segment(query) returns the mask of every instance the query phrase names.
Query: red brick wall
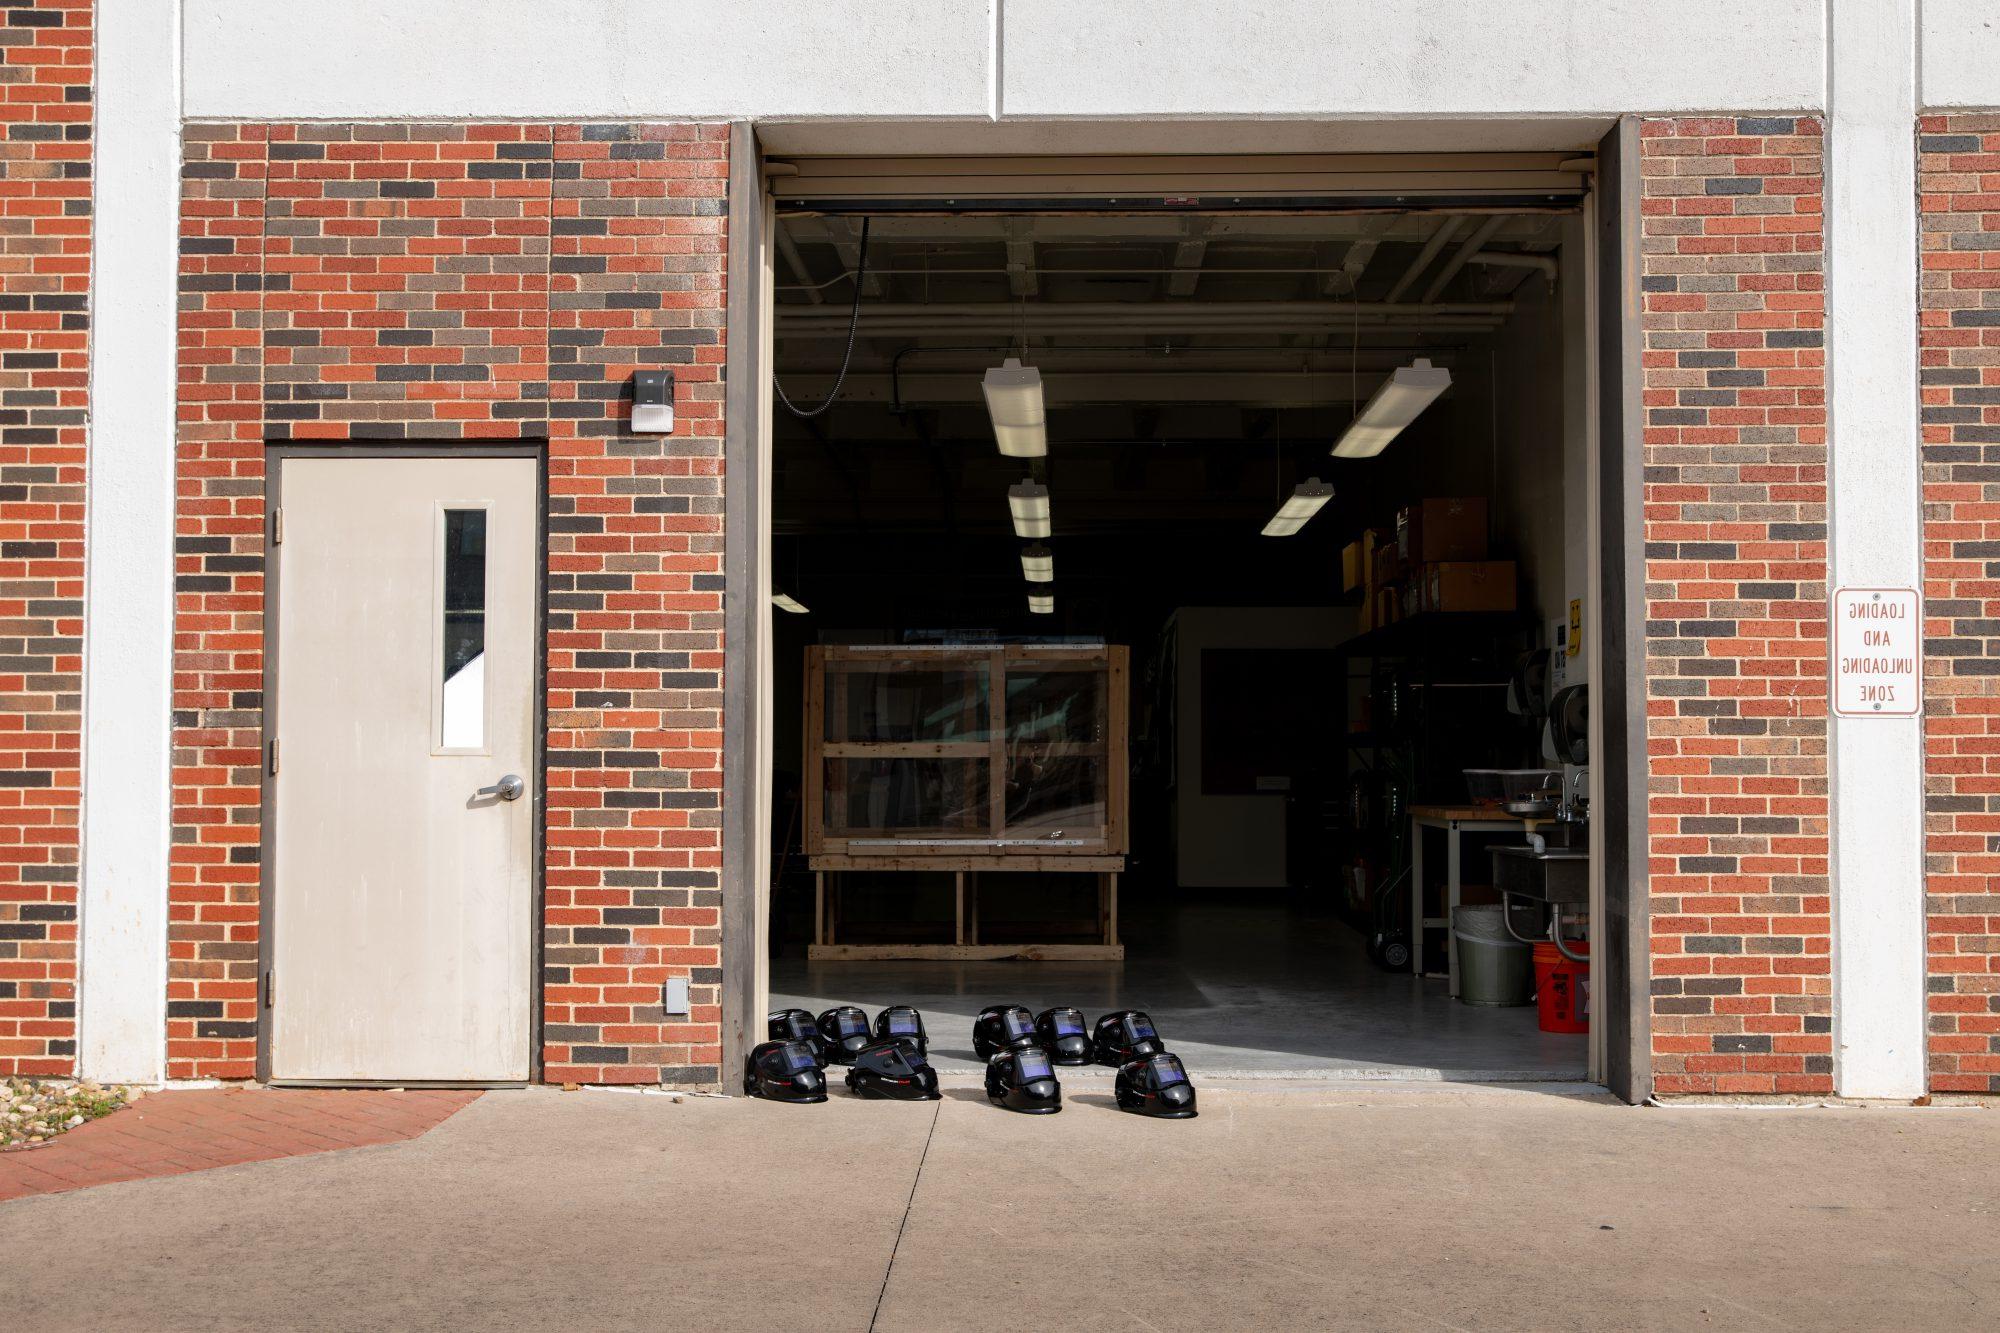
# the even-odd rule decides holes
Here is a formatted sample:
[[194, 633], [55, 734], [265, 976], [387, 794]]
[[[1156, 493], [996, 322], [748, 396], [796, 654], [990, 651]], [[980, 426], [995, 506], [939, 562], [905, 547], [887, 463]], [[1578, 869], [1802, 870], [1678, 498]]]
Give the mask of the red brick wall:
[[1821, 127], [1815, 119], [1706, 117], [1651, 120], [1642, 125], [1647, 686], [1655, 1076], [1661, 1093], [1818, 1093], [1832, 1090], [1826, 704], [1826, 460]]
[[1921, 276], [1920, 341], [1926, 621], [1926, 884], [1928, 899], [1928, 1086], [1937, 1091], [2000, 1092], [2000, 591], [2000, 502], [1993, 497], [2000, 477], [2000, 114], [1925, 117], [1920, 124]]
[[[546, 894], [543, 983], [546, 1075], [550, 1080], [714, 1082], [719, 1068], [722, 358], [726, 128], [718, 126], [418, 125], [190, 126], [185, 172], [176, 699], [175, 856], [170, 925], [169, 1075], [247, 1078], [255, 1070], [264, 441], [547, 439], [549, 504]], [[679, 381], [677, 433], [667, 440], [623, 430], [633, 368], [672, 365]], [[673, 973], [692, 977], [695, 1013], [670, 1023], [660, 1011], [662, 982]]]
[[0, 1074], [67, 1074], [74, 1069], [75, 1052], [81, 661], [90, 251], [93, 16], [91, 0], [10, 0], [0, 18], [0, 255]]

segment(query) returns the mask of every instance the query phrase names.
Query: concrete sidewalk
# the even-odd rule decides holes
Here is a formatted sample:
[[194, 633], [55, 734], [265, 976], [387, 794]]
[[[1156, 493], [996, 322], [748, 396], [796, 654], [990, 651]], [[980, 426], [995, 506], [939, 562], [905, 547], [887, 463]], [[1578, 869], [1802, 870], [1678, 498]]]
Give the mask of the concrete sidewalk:
[[1205, 1086], [1200, 1120], [1156, 1123], [1116, 1113], [1103, 1081], [1078, 1080], [1062, 1115], [1029, 1119], [994, 1110], [968, 1085], [935, 1104], [860, 1103], [841, 1095], [821, 1107], [544, 1089], [489, 1093], [424, 1136], [404, 1142], [106, 1186], [0, 1204], [0, 1311], [21, 1328], [476, 1328], [1213, 1329], [1292, 1327], [1512, 1329], [1976, 1327], [2000, 1324], [2000, 1115], [1991, 1109], [1636, 1109], [1563, 1087]]

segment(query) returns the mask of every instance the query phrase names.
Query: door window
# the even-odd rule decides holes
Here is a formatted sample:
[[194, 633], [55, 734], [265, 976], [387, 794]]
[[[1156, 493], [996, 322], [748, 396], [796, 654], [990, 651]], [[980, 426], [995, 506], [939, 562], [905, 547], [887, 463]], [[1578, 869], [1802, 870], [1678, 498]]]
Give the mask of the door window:
[[482, 508], [448, 508], [443, 510], [441, 577], [441, 643], [442, 671], [439, 716], [439, 747], [446, 751], [477, 751], [485, 747], [485, 673], [487, 581], [487, 511]]

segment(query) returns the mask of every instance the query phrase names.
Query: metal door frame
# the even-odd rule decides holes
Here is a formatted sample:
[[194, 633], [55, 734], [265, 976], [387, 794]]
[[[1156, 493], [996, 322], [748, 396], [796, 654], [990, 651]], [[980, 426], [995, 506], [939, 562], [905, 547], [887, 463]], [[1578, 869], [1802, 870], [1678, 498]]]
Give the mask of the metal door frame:
[[[259, 754], [260, 794], [256, 1070], [257, 1081], [285, 1086], [376, 1086], [507, 1087], [542, 1081], [543, 939], [547, 756], [548, 467], [546, 438], [515, 442], [396, 441], [379, 444], [334, 441], [323, 444], [291, 441], [266, 443], [262, 632], [263, 666]], [[367, 461], [396, 458], [447, 459], [451, 458], [528, 459], [535, 467], [535, 566], [538, 571], [532, 621], [534, 711], [530, 768], [535, 776], [535, 806], [531, 813], [530, 971], [529, 1074], [526, 1081], [411, 1080], [274, 1080], [271, 1075], [272, 996], [265, 979], [273, 972], [276, 913], [276, 830], [280, 813], [268, 757], [278, 731], [280, 570], [283, 544], [272, 540], [271, 517], [282, 505], [283, 464], [293, 458], [341, 458]]]

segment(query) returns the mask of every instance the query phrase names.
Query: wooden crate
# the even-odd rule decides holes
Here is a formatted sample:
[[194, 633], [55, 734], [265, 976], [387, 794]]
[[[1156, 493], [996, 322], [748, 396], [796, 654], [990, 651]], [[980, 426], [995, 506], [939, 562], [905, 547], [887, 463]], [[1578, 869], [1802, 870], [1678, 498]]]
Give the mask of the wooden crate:
[[[1121, 646], [946, 645], [819, 647], [807, 649], [804, 775], [804, 844], [816, 878], [814, 958], [1123, 958], [1116, 927], [1117, 882], [1128, 848], [1127, 649]], [[839, 944], [839, 875], [845, 872], [943, 871], [953, 873], [957, 906], [954, 943]], [[980, 944], [977, 903], [980, 872], [1001, 872], [986, 891], [1002, 891], [1006, 872], [1055, 871], [1096, 875], [1099, 891], [1093, 944]]]

